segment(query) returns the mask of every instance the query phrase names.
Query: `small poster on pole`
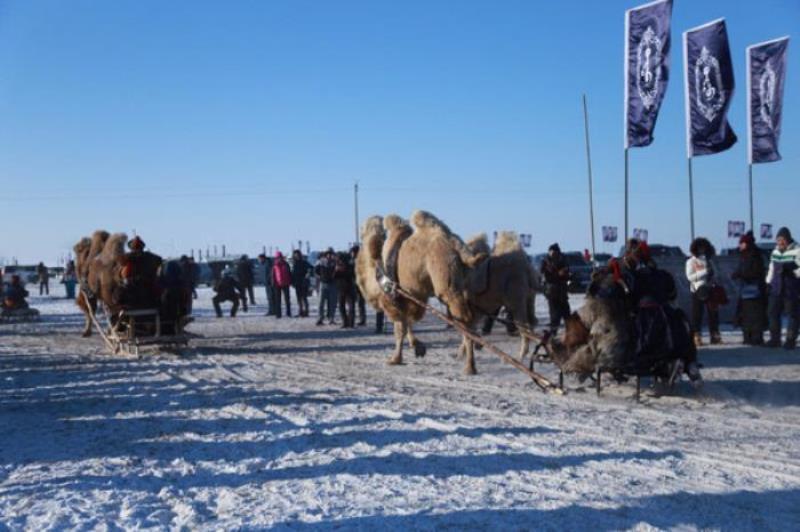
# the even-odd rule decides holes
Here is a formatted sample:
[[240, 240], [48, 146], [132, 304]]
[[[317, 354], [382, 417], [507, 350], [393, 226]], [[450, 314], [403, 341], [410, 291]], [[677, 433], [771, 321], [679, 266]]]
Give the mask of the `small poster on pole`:
[[604, 242], [608, 242], [612, 243], [617, 242], [618, 238], [618, 228], [615, 226], [602, 226], [602, 237]]
[[532, 243], [532, 234], [524, 233], [520, 233], [519, 238], [520, 236], [520, 241], [523, 247], [526, 248], [530, 248]]
[[637, 240], [647, 242], [648, 240], [649, 233], [647, 229], [639, 228], [634, 228], [633, 231], [633, 238]]
[[728, 238], [740, 238], [745, 232], [745, 221], [728, 221]]
[[772, 224], [766, 223], [762, 223], [760, 227], [760, 238], [763, 240], [773, 240], [773, 228]]

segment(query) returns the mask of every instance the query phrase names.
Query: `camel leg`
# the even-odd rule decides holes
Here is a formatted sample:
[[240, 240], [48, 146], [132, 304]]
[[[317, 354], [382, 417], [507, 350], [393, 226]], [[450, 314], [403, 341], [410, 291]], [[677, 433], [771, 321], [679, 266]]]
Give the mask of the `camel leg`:
[[85, 318], [85, 323], [84, 328], [82, 332], [82, 337], [86, 338], [91, 336], [92, 332], [92, 323], [90, 317], [90, 308], [83, 294], [81, 294], [78, 299], [77, 304], [84, 314]]
[[416, 356], [418, 358], [424, 357], [427, 351], [426, 344], [420, 340], [416, 337], [411, 326], [407, 326], [407, 334], [409, 342], [409, 346], [413, 348]]
[[528, 337], [524, 334], [520, 334], [520, 352], [519, 357], [520, 361], [524, 360], [525, 356], [527, 355], [529, 351], [530, 341]]
[[408, 331], [408, 327], [403, 319], [394, 321], [395, 351], [392, 357], [387, 363], [391, 365], [399, 365], [403, 363], [402, 356], [403, 342]]
[[477, 373], [475, 364], [474, 355], [474, 345], [473, 341], [466, 337], [464, 337], [463, 341], [466, 357], [464, 371], [465, 375], [474, 375]]

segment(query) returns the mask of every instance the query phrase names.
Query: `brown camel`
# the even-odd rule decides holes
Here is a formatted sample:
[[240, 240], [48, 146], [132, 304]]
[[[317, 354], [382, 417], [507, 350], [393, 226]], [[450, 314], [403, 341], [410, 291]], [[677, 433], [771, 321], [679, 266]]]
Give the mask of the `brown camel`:
[[[425, 308], [411, 302], [398, 294], [392, 295], [382, 291], [379, 283], [375, 281], [379, 263], [396, 271], [396, 281], [400, 287], [418, 300], [426, 301], [431, 297], [436, 297], [446, 305], [455, 319], [468, 326], [472, 323], [473, 317], [467, 299], [465, 280], [467, 269], [484, 257], [472, 253], [458, 236], [452, 233], [446, 225], [430, 213], [416, 210], [411, 219], [413, 227], [397, 215], [389, 215], [383, 221], [383, 228], [378, 224], [379, 217], [372, 217], [365, 222], [362, 231], [362, 238], [366, 251], [357, 266], [358, 283], [366, 298], [376, 309], [384, 311], [394, 323], [395, 351], [389, 364], [402, 364], [403, 343], [407, 335], [417, 355], [422, 356], [425, 351], [425, 345], [412, 334], [411, 325], [425, 316]], [[466, 355], [465, 373], [472, 374], [476, 373], [472, 341], [464, 337], [463, 344]]]
[[[535, 274], [516, 234], [512, 232], [503, 231], [498, 234], [492, 254], [469, 270], [467, 281], [467, 287], [469, 291], [469, 301], [477, 317], [488, 315], [493, 315], [502, 307], [506, 308], [520, 331], [532, 332], [535, 324], [534, 303]], [[488, 254], [489, 248], [485, 233], [468, 240], [467, 245], [475, 254]], [[520, 360], [528, 353], [530, 340], [526, 334], [520, 334]]]
[[113, 326], [115, 317], [120, 309], [114, 295], [121, 281], [120, 273], [125, 255], [124, 247], [128, 237], [123, 233], [118, 233], [111, 235], [105, 231], [96, 231], [90, 239], [86, 238], [81, 239], [74, 247], [76, 258], [76, 270], [79, 276], [81, 287], [77, 297], [77, 303], [85, 315], [85, 325], [82, 336], [87, 337], [91, 335], [92, 321], [89, 314], [97, 311], [98, 302], [102, 301], [106, 306]]

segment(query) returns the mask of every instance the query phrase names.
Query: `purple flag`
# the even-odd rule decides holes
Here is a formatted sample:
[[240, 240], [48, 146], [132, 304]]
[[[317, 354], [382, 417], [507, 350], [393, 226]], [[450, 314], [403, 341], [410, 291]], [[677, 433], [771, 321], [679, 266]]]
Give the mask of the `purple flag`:
[[669, 76], [670, 29], [672, 9], [672, 0], [660, 0], [625, 11], [625, 148], [649, 146], [653, 140], [653, 132], [663, 98], [667, 88]]
[[747, 83], [749, 99], [748, 110], [748, 160], [749, 164], [779, 161], [781, 157], [778, 148], [781, 126], [784, 83], [786, 71], [786, 60], [789, 38], [782, 38], [754, 45], [747, 48]]
[[733, 70], [726, 28], [724, 19], [718, 19], [683, 33], [683, 43], [685, 78], [685, 96], [688, 157], [718, 153], [728, 149], [736, 143], [737, 138], [726, 118], [735, 86]]

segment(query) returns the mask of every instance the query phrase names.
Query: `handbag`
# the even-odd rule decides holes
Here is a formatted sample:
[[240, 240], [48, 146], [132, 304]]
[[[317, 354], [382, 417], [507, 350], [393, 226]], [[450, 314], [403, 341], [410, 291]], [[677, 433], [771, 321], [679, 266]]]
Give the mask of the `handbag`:
[[704, 284], [699, 286], [695, 292], [695, 297], [700, 301], [704, 303], [708, 302], [711, 296], [712, 288], [708, 284]]

